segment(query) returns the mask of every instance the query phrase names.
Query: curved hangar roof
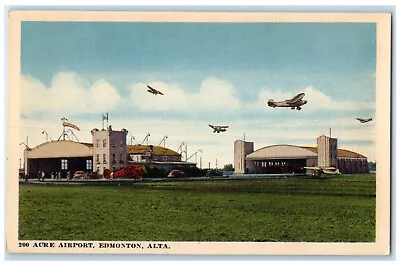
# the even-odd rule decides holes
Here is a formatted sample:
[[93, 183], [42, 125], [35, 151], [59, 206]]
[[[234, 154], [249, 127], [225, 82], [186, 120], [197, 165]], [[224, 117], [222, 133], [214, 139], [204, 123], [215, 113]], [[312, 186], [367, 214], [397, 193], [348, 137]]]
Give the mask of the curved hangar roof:
[[[344, 149], [338, 149], [338, 158], [368, 158], [358, 153]], [[317, 147], [301, 147], [307, 149], [316, 153], [317, 155]]]
[[[252, 160], [269, 159], [295, 159], [310, 158], [317, 157], [317, 147], [306, 147], [291, 145], [273, 145], [271, 146], [263, 147], [246, 156], [246, 159]], [[362, 155], [348, 150], [342, 149], [338, 149], [338, 157], [341, 158], [367, 158]]]
[[27, 158], [31, 159], [38, 158], [56, 158], [67, 157], [65, 158], [72, 157], [89, 157], [93, 156], [92, 148], [92, 144], [88, 143], [84, 143], [67, 140], [62, 140], [60, 141], [52, 141], [41, 144], [32, 149], [27, 151]]
[[[180, 156], [180, 154], [170, 149], [160, 146], [153, 146], [153, 149], [154, 155], [179, 156]], [[148, 152], [149, 146], [147, 145], [127, 145], [127, 152], [130, 154], [144, 154], [147, 150]]]
[[272, 159], [276, 158], [285, 159], [297, 159], [314, 157], [318, 156], [314, 152], [307, 150], [307, 149], [292, 145], [275, 145], [271, 146], [268, 146], [257, 150], [250, 154], [246, 156], [246, 159], [254, 160], [270, 158]]

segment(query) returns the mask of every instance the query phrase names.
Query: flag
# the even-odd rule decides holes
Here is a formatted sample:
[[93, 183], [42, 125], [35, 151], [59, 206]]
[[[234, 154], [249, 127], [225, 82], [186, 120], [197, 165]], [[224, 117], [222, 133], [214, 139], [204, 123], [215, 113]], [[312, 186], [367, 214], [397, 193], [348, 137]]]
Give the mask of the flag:
[[65, 122], [64, 120], [63, 125], [65, 127], [70, 127], [79, 131], [80, 131], [80, 128], [77, 126], [69, 122]]

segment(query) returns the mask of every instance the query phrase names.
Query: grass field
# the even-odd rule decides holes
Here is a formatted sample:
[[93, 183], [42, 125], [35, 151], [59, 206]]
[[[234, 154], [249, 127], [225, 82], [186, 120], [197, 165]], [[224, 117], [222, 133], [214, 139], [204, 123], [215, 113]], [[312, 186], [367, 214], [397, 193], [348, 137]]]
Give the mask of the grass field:
[[180, 182], [141, 182], [128, 187], [119, 187], [20, 185], [20, 212], [19, 239], [24, 240], [132, 240], [195, 241], [263, 241], [370, 242], [375, 240], [375, 175], [351, 175], [319, 180], [315, 179], [240, 180], [219, 180]]

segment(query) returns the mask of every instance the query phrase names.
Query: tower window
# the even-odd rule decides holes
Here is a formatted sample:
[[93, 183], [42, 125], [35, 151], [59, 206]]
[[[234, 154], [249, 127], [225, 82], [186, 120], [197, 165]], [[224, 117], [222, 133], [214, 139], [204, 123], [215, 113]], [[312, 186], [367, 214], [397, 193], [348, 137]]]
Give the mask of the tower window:
[[86, 160], [86, 168], [87, 170], [91, 170], [92, 168], [92, 160]]

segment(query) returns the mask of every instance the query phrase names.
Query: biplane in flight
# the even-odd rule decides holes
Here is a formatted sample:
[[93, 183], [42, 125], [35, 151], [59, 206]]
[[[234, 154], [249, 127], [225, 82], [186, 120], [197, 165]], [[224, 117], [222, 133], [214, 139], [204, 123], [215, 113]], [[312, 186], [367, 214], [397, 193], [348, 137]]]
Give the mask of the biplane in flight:
[[148, 92], [153, 94], [154, 95], [161, 94], [159, 95], [164, 95], [163, 93], [158, 90], [155, 89], [148, 85], [147, 86], [148, 89], [147, 90]]
[[359, 121], [361, 122], [359, 123], [367, 123], [373, 120], [372, 119], [372, 118], [365, 119], [361, 118], [355, 118]]
[[210, 125], [209, 126], [214, 130], [213, 133], [218, 133], [225, 132], [227, 130], [228, 126], [211, 125]]
[[275, 108], [276, 107], [289, 107], [293, 110], [295, 109], [299, 110], [303, 109], [300, 107], [308, 102], [306, 100], [302, 100], [305, 95], [304, 93], [300, 93], [291, 99], [282, 101], [275, 102], [273, 99], [271, 99], [267, 102], [268, 106]]

